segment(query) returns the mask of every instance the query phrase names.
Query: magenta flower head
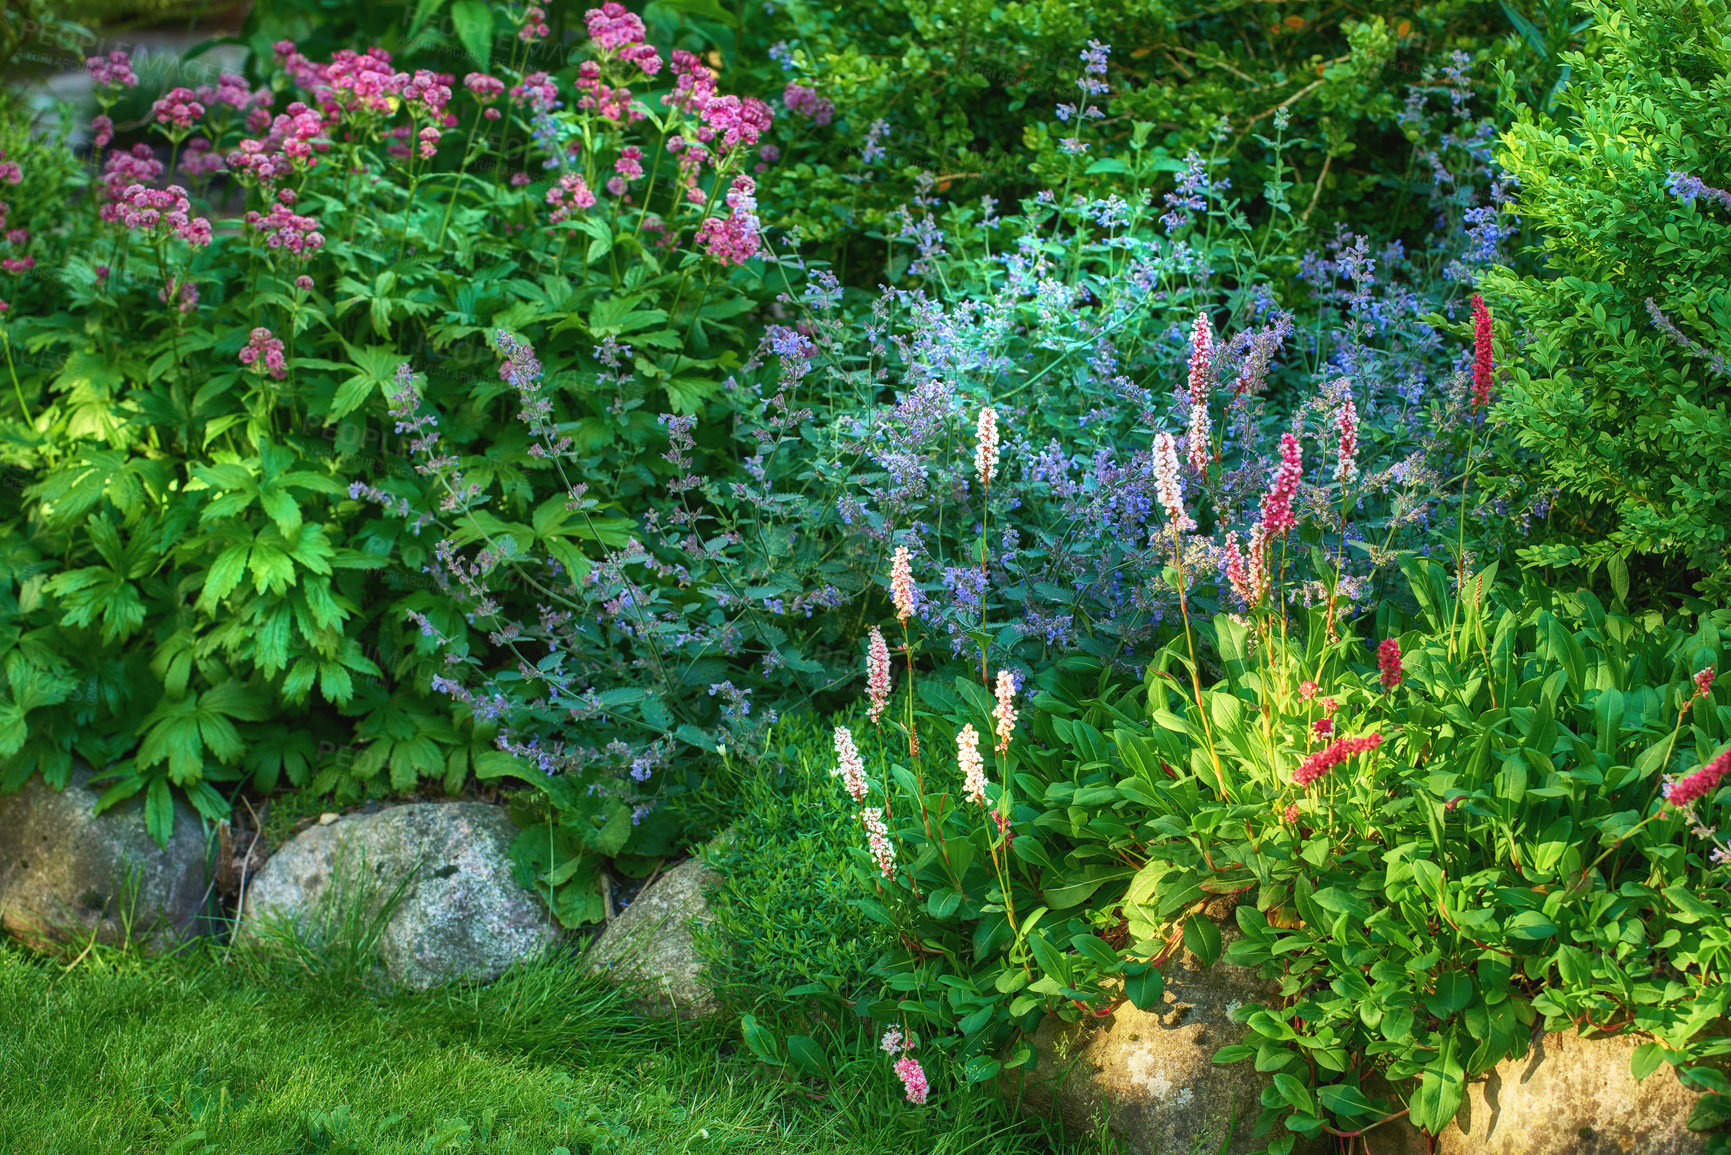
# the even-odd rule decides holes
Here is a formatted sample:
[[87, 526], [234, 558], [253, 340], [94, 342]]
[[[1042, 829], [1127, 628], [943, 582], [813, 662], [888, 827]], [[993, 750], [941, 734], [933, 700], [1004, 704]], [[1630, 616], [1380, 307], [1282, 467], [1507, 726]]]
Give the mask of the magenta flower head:
[[1308, 756], [1294, 774], [1294, 784], [1303, 788], [1327, 774], [1333, 767], [1357, 754], [1376, 749], [1382, 742], [1381, 734], [1373, 734], [1360, 738], [1341, 738], [1334, 741], [1328, 746]]
[[601, 53], [611, 53], [644, 43], [646, 30], [641, 18], [627, 10], [624, 5], [613, 0], [609, 0], [600, 7], [587, 10], [585, 16], [587, 31]]
[[868, 718], [875, 725], [879, 723], [887, 707], [892, 688], [892, 672], [890, 655], [887, 644], [880, 629], [874, 625], [870, 631], [867, 662], [869, 707]]
[[1398, 638], [1391, 636], [1379, 643], [1377, 653], [1380, 671], [1380, 682], [1385, 689], [1391, 689], [1403, 681], [1402, 657]]
[[279, 380], [286, 376], [286, 361], [284, 355], [284, 345], [281, 339], [275, 337], [268, 328], [260, 327], [252, 329], [248, 345], [241, 350], [238, 358], [241, 363]]
[[1705, 698], [1710, 695], [1715, 679], [1715, 669], [1713, 665], [1708, 665], [1702, 670], [1695, 674], [1693, 679], [1696, 687], [1696, 697]]
[[1198, 312], [1192, 331], [1189, 376], [1190, 423], [1187, 445], [1189, 464], [1198, 475], [1204, 474], [1209, 459], [1211, 426], [1208, 406], [1212, 382], [1212, 367], [1211, 363], [1213, 336], [1206, 312]]
[[1302, 474], [1302, 450], [1298, 438], [1289, 432], [1282, 434], [1280, 446], [1281, 464], [1277, 467], [1273, 481], [1262, 502], [1262, 524], [1269, 539], [1276, 538], [1295, 527], [1296, 523], [1292, 511], [1292, 505]]
[[190, 89], [178, 87], [171, 90], [153, 104], [151, 112], [156, 121], [177, 131], [186, 131], [191, 129], [196, 121], [203, 117], [205, 110], [204, 105], [198, 102]]
[[1195, 529], [1195, 523], [1184, 509], [1179, 478], [1179, 466], [1175, 441], [1170, 433], [1162, 431], [1156, 437], [1154, 443], [1154, 469], [1157, 499], [1166, 513], [1169, 525], [1179, 532]]
[[116, 50], [109, 53], [106, 57], [90, 57], [84, 63], [95, 85], [102, 87], [131, 88], [137, 85], [138, 79], [133, 69], [127, 52]]
[[1664, 788], [1665, 801], [1670, 807], [1679, 808], [1685, 807], [1715, 791], [1731, 766], [1731, 746], [1688, 776]]
[[503, 81], [485, 73], [471, 72], [464, 77], [464, 86], [483, 104], [489, 104], [503, 94], [506, 86]]
[[1492, 336], [1492, 317], [1481, 296], [1475, 293], [1471, 299], [1475, 345], [1475, 362], [1473, 382], [1473, 405], [1475, 409], [1487, 405], [1490, 400], [1494, 363]]

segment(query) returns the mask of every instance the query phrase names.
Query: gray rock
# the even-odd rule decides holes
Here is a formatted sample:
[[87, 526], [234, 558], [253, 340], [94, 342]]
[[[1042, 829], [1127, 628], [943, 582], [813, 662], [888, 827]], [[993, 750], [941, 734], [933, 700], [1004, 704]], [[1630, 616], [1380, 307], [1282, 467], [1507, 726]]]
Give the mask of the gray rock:
[[[1631, 1052], [1647, 1039], [1620, 1035], [1585, 1038], [1572, 1031], [1541, 1035], [1525, 1058], [1505, 1060], [1484, 1077], [1471, 1083], [1456, 1122], [1436, 1138], [1435, 1155], [1608, 1155], [1627, 1152], [1642, 1155], [1696, 1155], [1706, 1150], [1706, 1135], [1687, 1130], [1684, 1124], [1699, 1095], [1684, 1086], [1668, 1063], [1638, 1082], [1630, 1070]], [[1376, 1155], [1426, 1155], [1426, 1141], [1416, 1129], [1403, 1120], [1372, 1131], [1370, 1150]]]
[[492, 982], [514, 964], [546, 949], [558, 933], [551, 916], [539, 898], [517, 883], [507, 853], [518, 832], [503, 808], [475, 802], [404, 804], [311, 827], [278, 849], [249, 885], [243, 910], [242, 936], [257, 938], [270, 926], [294, 925], [300, 933], [317, 936], [346, 921], [351, 935], [356, 922], [375, 923], [400, 885], [395, 904], [378, 937], [379, 958], [387, 974], [399, 984], [419, 991], [454, 980]]
[[[1025, 1105], [1038, 1112], [1059, 1114], [1070, 1128], [1087, 1134], [1103, 1121], [1134, 1155], [1210, 1155], [1223, 1150], [1234, 1154], [1261, 1149], [1272, 1136], [1250, 1138], [1261, 1109], [1260, 1096], [1269, 1079], [1247, 1062], [1216, 1066], [1211, 1060], [1218, 1047], [1242, 1042], [1247, 1031], [1231, 1014], [1245, 1004], [1276, 1005], [1277, 984], [1260, 980], [1253, 970], [1218, 961], [1208, 969], [1187, 949], [1165, 967], [1164, 1010], [1143, 1011], [1126, 1002], [1108, 1017], [1071, 1023], [1049, 1015], [1032, 1039], [1038, 1061], [1031, 1072], [1006, 1078], [1007, 1090], [1021, 1092]], [[1308, 1145], [1300, 1138], [1296, 1153], [1327, 1150], [1321, 1142]], [[1229, 925], [1222, 932], [1228, 946], [1238, 932]]]
[[691, 925], [706, 922], [709, 914], [703, 890], [715, 876], [696, 857], [674, 868], [639, 894], [621, 914], [610, 922], [591, 947], [586, 960], [589, 969], [641, 984], [644, 1011], [653, 1015], [693, 1019], [714, 1014], [719, 1008], [714, 993], [702, 978], [703, 961], [695, 948]]
[[155, 948], [199, 931], [198, 914], [209, 885], [206, 836], [199, 815], [177, 798], [173, 833], [166, 851], [158, 847], [145, 830], [142, 794], [97, 816], [92, 811], [100, 793], [85, 786], [94, 771], [77, 764], [67, 789], [57, 792], [35, 777], [16, 794], [0, 796], [0, 928], [41, 946], [95, 936], [100, 942], [114, 946], [127, 939]]

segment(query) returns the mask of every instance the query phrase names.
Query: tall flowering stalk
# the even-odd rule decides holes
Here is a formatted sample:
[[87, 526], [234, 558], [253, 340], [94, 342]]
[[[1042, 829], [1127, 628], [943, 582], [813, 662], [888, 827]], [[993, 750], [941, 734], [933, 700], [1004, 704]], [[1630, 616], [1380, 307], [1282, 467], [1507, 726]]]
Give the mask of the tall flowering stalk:
[[[1167, 528], [1171, 534], [1179, 600], [1189, 655], [1195, 702], [1207, 739], [1210, 752], [1223, 795], [1227, 793], [1223, 770], [1212, 739], [1211, 723], [1203, 704], [1193, 635], [1188, 616], [1187, 597], [1182, 551], [1183, 533], [1196, 527], [1183, 505], [1178, 475], [1179, 467], [1174, 439], [1169, 433], [1163, 431], [1156, 436], [1154, 444], [1154, 468], [1157, 498], [1167, 516]], [[1198, 322], [1205, 324], [1207, 320], [1203, 316]]]
[[917, 759], [919, 751], [914, 718], [914, 670], [911, 643], [910, 621], [917, 609], [918, 594], [913, 581], [910, 550], [905, 546], [898, 546], [893, 555], [890, 578], [890, 592], [896, 615], [904, 631], [904, 647], [908, 668], [907, 728], [910, 759]]
[[1187, 443], [1189, 465], [1199, 478], [1204, 478], [1211, 455], [1211, 421], [1208, 407], [1211, 390], [1213, 334], [1206, 312], [1198, 312], [1192, 331], [1189, 382], [1190, 418]]
[[[1489, 403], [1494, 369], [1492, 318], [1481, 296], [1476, 293], [1471, 297], [1474, 343], [1473, 399], [1472, 408], [1475, 413]], [[1466, 581], [1465, 527], [1470, 476], [1477, 431], [1469, 428], [1465, 463], [1462, 476], [1456, 553], [1457, 593], [1451, 613], [1448, 654], [1451, 659], [1455, 656], [1457, 642], [1456, 624], [1459, 619]]]
[[[981, 574], [986, 575], [989, 570], [989, 540], [988, 535], [990, 485], [996, 474], [999, 459], [1000, 439], [997, 413], [993, 407], [982, 407], [977, 419], [975, 469], [982, 488], [980, 563]], [[987, 680], [987, 659], [986, 646], [982, 641], [980, 658], [982, 684]], [[982, 603], [982, 630], [984, 627], [984, 604]]]

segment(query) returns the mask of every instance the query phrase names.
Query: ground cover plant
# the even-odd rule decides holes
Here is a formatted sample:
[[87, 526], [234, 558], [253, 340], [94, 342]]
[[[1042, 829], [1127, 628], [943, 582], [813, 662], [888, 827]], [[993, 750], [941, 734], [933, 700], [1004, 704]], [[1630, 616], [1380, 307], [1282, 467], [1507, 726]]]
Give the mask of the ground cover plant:
[[819, 1091], [772, 1075], [743, 1050], [730, 1054], [731, 1025], [655, 1025], [632, 1014], [619, 993], [567, 961], [549, 960], [479, 990], [372, 996], [327, 974], [309, 974], [241, 953], [225, 966], [220, 952], [149, 961], [98, 947], [72, 967], [0, 943], [0, 1003], [8, 1008], [8, 1029], [0, 1043], [0, 1146], [63, 1155], [124, 1151], [211, 1155], [217, 1152], [520, 1155], [647, 1155], [664, 1152], [891, 1152], [916, 1142], [938, 1151], [1038, 1152], [1100, 1149], [1014, 1119], [1009, 1108], [978, 1092], [946, 1096], [945, 1105], [916, 1113], [901, 1103], [900, 1085], [877, 1064], [859, 1064]]

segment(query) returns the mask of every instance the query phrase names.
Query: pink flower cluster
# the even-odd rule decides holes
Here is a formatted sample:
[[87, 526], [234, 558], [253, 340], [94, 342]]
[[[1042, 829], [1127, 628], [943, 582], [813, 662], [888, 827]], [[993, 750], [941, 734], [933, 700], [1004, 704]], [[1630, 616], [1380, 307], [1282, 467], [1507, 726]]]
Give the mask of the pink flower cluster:
[[962, 773], [963, 781], [962, 793], [965, 800], [983, 807], [987, 801], [985, 790], [987, 785], [982, 758], [979, 747], [979, 734], [972, 724], [967, 724], [957, 733], [958, 766]]
[[510, 94], [513, 99], [526, 101], [534, 112], [547, 112], [559, 106], [557, 83], [544, 72], [538, 71], [525, 75], [521, 83], [510, 88]]
[[861, 819], [868, 836], [869, 848], [876, 867], [885, 878], [894, 878], [895, 853], [881, 808], [869, 807], [861, 810]]
[[216, 87], [200, 86], [193, 96], [207, 108], [222, 103], [244, 112], [255, 106], [267, 110], [274, 102], [274, 95], [268, 88], [250, 89], [244, 77], [230, 73], [221, 73]]
[[580, 64], [575, 86], [581, 94], [578, 100], [579, 109], [597, 112], [606, 119], [618, 123], [633, 123], [644, 118], [645, 114], [634, 101], [629, 88], [614, 88], [602, 83], [600, 66], [593, 59]]
[[609, 0], [600, 7], [587, 10], [585, 14], [586, 27], [598, 50], [605, 56], [618, 58], [634, 64], [647, 76], [655, 76], [660, 70], [663, 63], [654, 47], [645, 43], [646, 29], [641, 19], [614, 0]]
[[[1693, 679], [1696, 687], [1696, 697], [1707, 698], [1711, 693], [1715, 678], [1715, 669], [1713, 665], [1709, 665], [1695, 674]], [[0, 219], [3, 219], [3, 214], [0, 214]]]
[[391, 65], [391, 54], [378, 47], [373, 47], [361, 54], [348, 49], [338, 50], [323, 71], [324, 87], [329, 89], [339, 108], [352, 111], [358, 109], [379, 114], [388, 114], [394, 110], [394, 103], [408, 79], [407, 74], [395, 71]]
[[1731, 768], [1731, 745], [1719, 756], [1688, 776], [1665, 787], [1665, 803], [1674, 807], [1683, 807], [1719, 789], [1719, 782]]
[[138, 79], [132, 67], [128, 52], [119, 50], [109, 52], [107, 57], [90, 57], [85, 62], [85, 66], [95, 85], [102, 87], [132, 88], [137, 85]]
[[1731, 748], [1728, 748], [1691, 774], [1664, 788], [1664, 798], [1669, 806], [1677, 808], [1685, 807], [1715, 791], [1731, 766]]
[[1473, 405], [1475, 409], [1487, 405], [1490, 400], [1494, 368], [1492, 318], [1481, 296], [1475, 292], [1471, 299], [1475, 344], [1475, 361], [1473, 383]]
[[[464, 84], [483, 106], [489, 106], [504, 92], [506, 87], [503, 81], [483, 73], [471, 72], [464, 77]], [[500, 117], [500, 111], [493, 107], [485, 107], [482, 115], [487, 119], [497, 121]]]
[[22, 169], [18, 163], [5, 160], [6, 154], [4, 149], [0, 149], [0, 179], [4, 180], [9, 184], [15, 186], [21, 183], [23, 178]]
[[1261, 509], [1266, 538], [1273, 539], [1295, 527], [1296, 523], [1292, 510], [1292, 503], [1302, 476], [1302, 450], [1298, 438], [1289, 432], [1282, 434], [1280, 446], [1281, 461], [1269, 490], [1263, 499]]
[[1208, 405], [1212, 383], [1212, 358], [1213, 334], [1206, 312], [1198, 312], [1192, 331], [1189, 376], [1190, 423], [1187, 440], [1188, 462], [1195, 473], [1203, 476], [1210, 458], [1211, 425]]
[[269, 328], [257, 327], [251, 331], [249, 343], [238, 353], [240, 363], [279, 380], [286, 376], [286, 363], [283, 340], [274, 336]]
[[205, 106], [198, 101], [192, 90], [184, 87], [176, 87], [152, 104], [151, 114], [159, 124], [169, 125], [175, 130], [183, 132], [189, 130], [205, 114]]
[[283, 250], [300, 261], [308, 259], [322, 246], [324, 239], [318, 229], [318, 223], [313, 217], [296, 214], [292, 209], [298, 198], [293, 189], [285, 188], [277, 192], [277, 202], [266, 215], [250, 210], [245, 217], [248, 225], [265, 237], [266, 247], [275, 250]]
[[531, 6], [525, 12], [522, 25], [518, 33], [519, 40], [524, 43], [532, 43], [550, 36], [550, 29], [545, 20], [546, 13], [541, 7]]
[[701, 124], [695, 134], [699, 143], [708, 144], [719, 138], [716, 152], [725, 152], [737, 146], [752, 147], [773, 122], [773, 112], [767, 104], [758, 99], [716, 95], [713, 73], [693, 54], [680, 48], [673, 52], [673, 67], [676, 75], [674, 90], [662, 98], [664, 104], [699, 118]]
[[1329, 772], [1333, 767], [1357, 754], [1376, 749], [1382, 743], [1382, 734], [1372, 734], [1361, 738], [1341, 738], [1334, 741], [1327, 747], [1308, 756], [1294, 775], [1294, 783], [1301, 787], [1306, 787]]
[[104, 165], [103, 196], [107, 202], [99, 211], [100, 219], [111, 223], [119, 219], [121, 202], [129, 187], [135, 184], [148, 184], [161, 176], [164, 165], [156, 159], [150, 146], [141, 142], [137, 144], [128, 152], [116, 152], [109, 155]]
[[546, 203], [554, 206], [554, 210], [549, 216], [550, 223], [556, 224], [574, 217], [579, 211], [588, 209], [595, 204], [597, 198], [581, 175], [573, 173], [564, 173], [545, 195]]
[[229, 154], [227, 162], [232, 170], [262, 184], [273, 184], [299, 170], [316, 167], [319, 153], [329, 149], [330, 143], [324, 136], [326, 125], [324, 115], [302, 102], [288, 104], [286, 114], [278, 115], [270, 124], [268, 133], [261, 138], [241, 140], [237, 150]]
[[1335, 477], [1338, 483], [1344, 487], [1359, 475], [1356, 460], [1358, 445], [1358, 418], [1355, 404], [1350, 391], [1350, 383], [1345, 383], [1342, 403], [1337, 416], [1337, 426], [1339, 434], [1337, 464], [1335, 470]]
[[756, 214], [755, 185], [754, 179], [742, 173], [734, 178], [730, 190], [726, 195], [726, 202], [731, 211], [727, 218], [708, 217], [699, 226], [695, 239], [698, 245], [723, 265], [740, 265], [756, 256], [761, 244], [760, 224]]
[[1398, 639], [1391, 636], [1380, 641], [1377, 651], [1382, 686], [1386, 689], [1391, 689], [1403, 681], [1402, 658]]
[[999, 457], [1000, 439], [996, 410], [988, 406], [981, 409], [977, 421], [977, 445], [975, 459], [975, 469], [982, 486], [989, 486], [995, 475]]
[[158, 293], [158, 300], [165, 304], [174, 304], [178, 299], [177, 311], [184, 315], [196, 309], [199, 297], [196, 285], [188, 279], [178, 279], [171, 277], [168, 282]]
[[99, 150], [108, 146], [113, 139], [114, 127], [112, 119], [106, 115], [98, 115], [92, 118], [93, 142], [94, 148]]
[[1008, 669], [999, 669], [994, 689], [995, 703], [993, 711], [996, 738], [995, 751], [1000, 754], [1007, 753], [1016, 725], [1017, 718], [1014, 702], [1016, 690], [1014, 678]]
[[870, 631], [867, 660], [868, 718], [875, 725], [879, 724], [888, 704], [892, 689], [892, 677], [891, 660], [887, 644], [880, 629], [875, 624]]
[[1250, 530], [1248, 552], [1240, 552], [1236, 532], [1228, 533], [1224, 552], [1226, 576], [1232, 589], [1248, 606], [1253, 606], [1260, 601], [1266, 589], [1266, 555], [1264, 526], [1259, 523]]
[[783, 102], [789, 111], [799, 113], [807, 117], [820, 126], [828, 126], [833, 119], [834, 109], [833, 102], [820, 96], [815, 89], [794, 82], [786, 85], [783, 95]]
[[890, 593], [898, 620], [905, 624], [917, 611], [918, 595], [912, 576], [910, 550], [905, 546], [898, 546], [893, 554], [890, 578]]
[[832, 742], [840, 764], [830, 773], [841, 777], [845, 789], [856, 804], [863, 804], [869, 789], [862, 760], [850, 730], [844, 726], [835, 726]]
[[1168, 524], [1177, 533], [1193, 529], [1197, 526], [1184, 509], [1179, 478], [1179, 464], [1175, 440], [1170, 433], [1163, 431], [1156, 435], [1154, 443], [1154, 471], [1157, 499], [1167, 515]]
[[317, 64], [299, 52], [293, 41], [283, 40], [273, 44], [274, 54], [279, 64], [284, 67], [293, 83], [304, 90], [312, 91], [325, 81], [325, 67]]
[[609, 179], [606, 186], [609, 193], [616, 197], [621, 197], [626, 193], [629, 183], [643, 177], [642, 150], [636, 146], [624, 146], [614, 165], [615, 175]]
[[224, 171], [226, 164], [221, 154], [212, 149], [211, 141], [204, 137], [195, 137], [187, 142], [185, 151], [180, 159], [179, 168], [189, 176], [202, 176]]
[[922, 1105], [927, 1101], [929, 1087], [927, 1078], [918, 1060], [909, 1055], [898, 1060], [893, 1068], [903, 1084], [907, 1102]]
[[197, 248], [207, 245], [211, 242], [211, 226], [206, 218], [189, 216], [190, 202], [185, 189], [177, 185], [171, 185], [164, 191], [133, 183], [126, 188], [116, 205], [118, 221], [130, 229], [152, 234], [161, 228], [171, 228], [181, 238]]

